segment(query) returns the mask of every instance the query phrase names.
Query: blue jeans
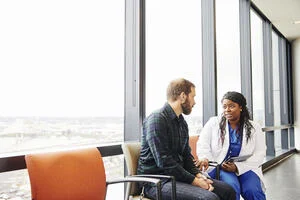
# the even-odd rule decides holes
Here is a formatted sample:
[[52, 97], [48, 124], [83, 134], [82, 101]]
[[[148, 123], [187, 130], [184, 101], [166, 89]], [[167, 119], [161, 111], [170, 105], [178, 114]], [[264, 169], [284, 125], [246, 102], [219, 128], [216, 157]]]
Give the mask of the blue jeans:
[[[220, 169], [220, 180], [225, 182], [232, 186], [234, 189], [236, 193], [236, 200], [240, 200], [240, 194], [244, 199], [245, 200], [265, 200], [266, 198], [261, 186], [260, 178], [252, 171], [251, 170], [239, 176], [232, 172], [227, 172]], [[215, 177], [215, 169], [208, 174], [212, 177]]]
[[[225, 183], [220, 181], [216, 180], [213, 179], [213, 183], [214, 189], [212, 192], [190, 184], [177, 181], [176, 184], [176, 200], [234, 200], [235, 198], [235, 193], [232, 187]], [[171, 182], [166, 182], [162, 187], [162, 199], [165, 200], [171, 200], [171, 195], [172, 189]], [[156, 187], [146, 186], [144, 191], [147, 197], [154, 199], [156, 198]]]

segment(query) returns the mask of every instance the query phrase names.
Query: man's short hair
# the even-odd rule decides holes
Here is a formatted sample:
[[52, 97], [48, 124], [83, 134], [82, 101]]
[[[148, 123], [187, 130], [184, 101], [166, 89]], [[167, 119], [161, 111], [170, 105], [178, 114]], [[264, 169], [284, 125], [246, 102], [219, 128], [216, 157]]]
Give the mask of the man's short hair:
[[176, 100], [179, 95], [183, 92], [187, 95], [191, 92], [191, 88], [196, 86], [191, 82], [190, 81], [183, 78], [179, 78], [179, 79], [172, 80], [169, 84], [167, 88], [167, 100], [174, 101]]

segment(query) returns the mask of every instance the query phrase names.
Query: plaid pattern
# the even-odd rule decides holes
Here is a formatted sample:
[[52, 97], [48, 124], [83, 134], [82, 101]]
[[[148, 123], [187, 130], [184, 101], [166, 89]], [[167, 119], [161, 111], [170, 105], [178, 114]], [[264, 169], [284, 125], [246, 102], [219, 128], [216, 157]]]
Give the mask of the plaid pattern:
[[139, 160], [137, 174], [155, 174], [170, 175], [175, 177], [177, 182], [178, 181], [190, 183], [194, 180], [195, 176], [200, 171], [194, 166], [193, 159], [189, 145], [189, 140], [188, 125], [181, 114], [178, 118], [170, 105], [167, 102], [162, 108], [154, 112], [147, 117], [144, 122], [141, 143], [141, 152]]

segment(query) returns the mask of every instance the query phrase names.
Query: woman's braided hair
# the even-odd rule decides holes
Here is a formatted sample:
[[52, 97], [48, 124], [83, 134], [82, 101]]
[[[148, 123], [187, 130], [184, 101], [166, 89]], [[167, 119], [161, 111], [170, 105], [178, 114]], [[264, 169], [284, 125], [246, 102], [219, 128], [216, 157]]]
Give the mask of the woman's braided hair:
[[[241, 141], [243, 137], [243, 127], [245, 126], [246, 131], [246, 135], [247, 143], [250, 138], [251, 134], [251, 130], [254, 128], [252, 124], [250, 122], [250, 113], [247, 107], [246, 108], [247, 103], [245, 97], [240, 93], [234, 91], [230, 91], [226, 93], [225, 93], [221, 101], [221, 104], [225, 98], [232, 101], [238, 104], [242, 107], [242, 109], [240, 117], [239, 125], [238, 129], [241, 135]], [[220, 130], [220, 137], [222, 141], [222, 145], [224, 143], [225, 133], [226, 123], [226, 119], [224, 115], [222, 114], [221, 120], [219, 124]]]

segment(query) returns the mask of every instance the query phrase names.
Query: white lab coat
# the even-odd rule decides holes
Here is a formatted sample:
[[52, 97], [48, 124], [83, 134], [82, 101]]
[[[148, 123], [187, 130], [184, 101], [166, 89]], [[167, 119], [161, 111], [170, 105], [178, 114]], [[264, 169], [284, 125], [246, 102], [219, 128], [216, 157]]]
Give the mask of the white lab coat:
[[[197, 154], [199, 159], [206, 158], [211, 161], [215, 161], [221, 163], [224, 159], [228, 151], [230, 142], [229, 135], [228, 123], [226, 121], [225, 137], [223, 147], [220, 135], [220, 131], [219, 127], [220, 117], [211, 117], [207, 123], [206, 123], [201, 132], [197, 144]], [[260, 125], [250, 120], [254, 128], [252, 131], [251, 138], [246, 143], [246, 129], [243, 130], [243, 135], [242, 147], [239, 156], [251, 154], [253, 155], [245, 161], [241, 162], [234, 162], [238, 169], [238, 176], [250, 170], [256, 173], [260, 178], [263, 190], [265, 191], [264, 181], [261, 166], [266, 155], [266, 151], [265, 136]]]

